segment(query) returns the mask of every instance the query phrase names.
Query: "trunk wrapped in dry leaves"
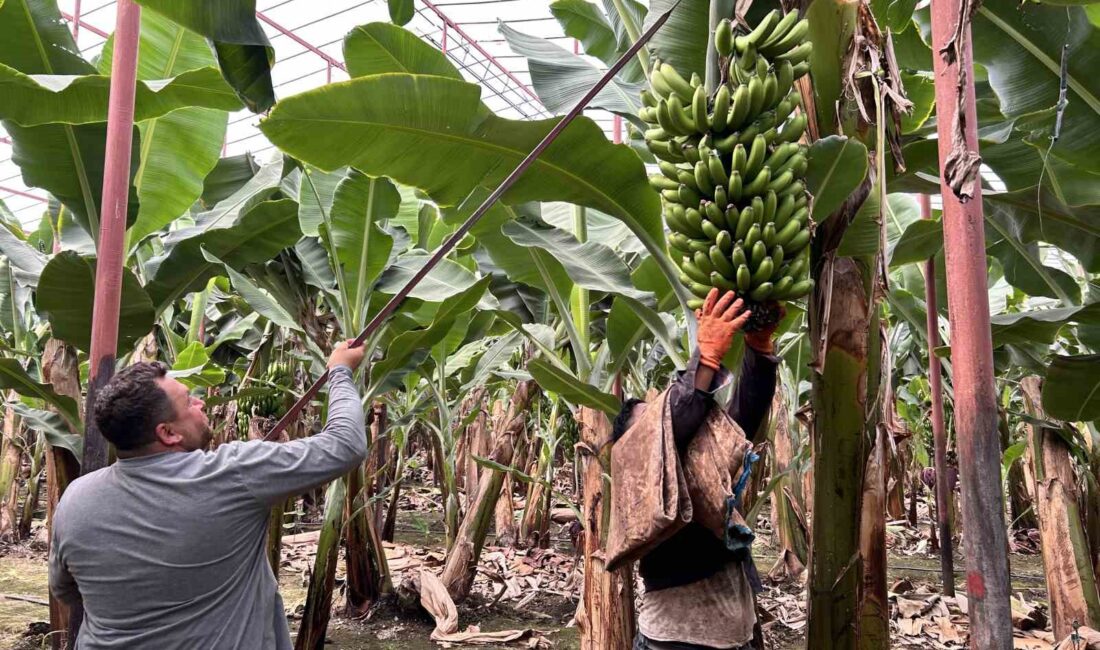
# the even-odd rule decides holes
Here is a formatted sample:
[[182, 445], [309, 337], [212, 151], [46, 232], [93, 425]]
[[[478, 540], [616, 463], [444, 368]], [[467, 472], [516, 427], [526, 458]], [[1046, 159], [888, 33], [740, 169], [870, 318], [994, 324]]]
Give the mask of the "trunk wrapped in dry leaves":
[[[518, 535], [515, 512], [516, 508], [514, 494], [517, 482], [510, 473], [504, 477], [500, 496], [495, 509], [495, 522], [494, 527], [497, 546], [513, 546], [521, 541]], [[514, 455], [513, 466], [523, 471], [526, 463], [527, 437], [521, 434], [516, 440], [516, 448]]]
[[605, 492], [606, 487], [604, 478], [610, 471], [610, 445], [604, 445], [610, 439], [611, 425], [604, 412], [581, 406], [577, 416], [581, 441], [578, 447], [578, 462], [583, 464], [584, 477], [582, 514], [583, 518], [584, 588], [576, 619], [581, 632], [581, 650], [625, 650], [631, 647], [634, 631], [633, 575], [629, 566], [612, 572], [604, 568], [603, 549], [610, 507], [610, 495]]
[[[46, 344], [42, 355], [41, 370], [44, 382], [50, 385], [57, 394], [72, 398], [82, 413], [79, 365], [76, 349], [59, 339], [49, 339]], [[80, 465], [78, 459], [65, 449], [50, 445], [46, 457], [47, 493], [47, 526], [49, 531], [52, 524], [54, 510], [69, 482], [80, 475]], [[70, 634], [75, 636], [79, 623], [78, 617], [70, 617], [69, 609], [50, 594], [50, 613], [51, 631], [59, 632], [50, 636], [54, 648], [61, 648]]]
[[792, 438], [786, 397], [783, 390], [777, 390], [773, 400], [771, 420], [774, 424], [772, 437], [774, 474], [779, 478], [771, 500], [772, 518], [777, 544], [777, 560], [768, 575], [773, 581], [797, 580], [804, 572], [809, 553], [806, 524], [801, 505], [799, 476], [790, 469], [795, 453], [795, 444]]
[[[1077, 493], [1077, 481], [1068, 445], [1056, 430], [1029, 423], [1028, 455], [1033, 467], [1035, 500], [1053, 629], [1057, 639], [1070, 634], [1077, 624], [1100, 628], [1100, 599]], [[1041, 420], [1046, 418], [1040, 403], [1040, 380], [1036, 377], [1027, 377], [1020, 382], [1028, 412], [1034, 417]]]
[[890, 645], [889, 608], [886, 580], [887, 568], [885, 504], [887, 500], [885, 451], [887, 434], [885, 425], [879, 425], [874, 446], [867, 460], [861, 506], [859, 550], [863, 565], [859, 610], [860, 622], [860, 647], [869, 650], [887, 649]]
[[[441, 578], [451, 596], [456, 602], [464, 599], [468, 595], [476, 573], [477, 563], [494, 514], [495, 506], [500, 495], [505, 472], [486, 468], [481, 474], [475, 500], [466, 512], [458, 529], [455, 541], [448, 552]], [[495, 463], [508, 466], [512, 463], [517, 438], [523, 430], [528, 405], [536, 386], [532, 380], [520, 381], [512, 395], [506, 414], [499, 418], [494, 418], [493, 449], [489, 457]]]
[[336, 480], [330, 484], [326, 494], [326, 503], [324, 519], [317, 546], [317, 554], [309, 582], [305, 607], [295, 645], [295, 650], [323, 650], [332, 607], [332, 599], [341, 533], [344, 521], [344, 508], [347, 487], [344, 480]]
[[19, 484], [18, 477], [22, 462], [22, 442], [19, 438], [18, 416], [9, 405], [5, 410], [3, 426], [0, 442], [0, 539], [9, 538], [18, 539], [17, 499]]
[[27, 539], [30, 535], [34, 518], [40, 498], [41, 487], [45, 474], [46, 459], [48, 452], [48, 443], [44, 434], [39, 433], [35, 435], [31, 430], [24, 431], [26, 447], [30, 448], [30, 442], [32, 435], [36, 442], [31, 450], [30, 461], [30, 473], [25, 497], [19, 523], [19, 539]]

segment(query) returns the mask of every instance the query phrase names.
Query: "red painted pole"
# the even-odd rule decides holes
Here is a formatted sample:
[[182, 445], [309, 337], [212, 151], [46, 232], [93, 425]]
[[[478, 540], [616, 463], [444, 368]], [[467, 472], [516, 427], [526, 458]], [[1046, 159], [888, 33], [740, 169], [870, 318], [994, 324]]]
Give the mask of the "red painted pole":
[[621, 115], [613, 115], [613, 142], [616, 144], [622, 144], [622, 130], [623, 124]]
[[[939, 345], [939, 328], [935, 261], [934, 257], [925, 261], [925, 275], [927, 315], [926, 324], [931, 400], [931, 418], [934, 441], [934, 466], [936, 475], [935, 490], [936, 514], [940, 539], [941, 566], [943, 594], [954, 597], [953, 541], [949, 518], [950, 472], [947, 466], [946, 454], [947, 446], [943, 406], [943, 395], [940, 358], [933, 352]], [[930, 196], [920, 195], [921, 218], [931, 219]]]
[[78, 40], [81, 16], [81, 0], [75, 0], [75, 4], [73, 14], [74, 18], [72, 22], [72, 31], [74, 42]]
[[98, 431], [92, 417], [96, 394], [114, 373], [117, 344], [126, 223], [130, 178], [132, 136], [140, 22], [140, 7], [131, 0], [119, 0], [117, 6], [116, 29], [112, 64], [100, 229], [98, 233], [95, 296], [92, 323], [89, 378], [82, 474], [106, 466], [108, 454], [107, 444]]
[[[973, 63], [969, 23], [961, 26], [957, 48], [946, 47], [959, 26], [962, 0], [933, 0], [931, 7], [938, 137], [953, 372], [956, 439], [958, 452], [967, 571], [966, 587], [970, 619], [970, 647], [982, 650], [1007, 650], [1013, 647], [1011, 616], [1008, 550], [1000, 472], [1000, 448], [987, 287], [986, 256], [980, 182], [975, 184], [972, 197], [964, 203], [954, 194], [946, 174], [954, 143], [977, 155], [978, 148], [975, 92], [972, 73]], [[956, 140], [956, 112], [963, 105], [962, 137]], [[959, 84], [959, 74], [964, 73], [965, 83]], [[937, 485], [946, 477], [937, 476]], [[949, 51], [958, 56], [946, 58]]]

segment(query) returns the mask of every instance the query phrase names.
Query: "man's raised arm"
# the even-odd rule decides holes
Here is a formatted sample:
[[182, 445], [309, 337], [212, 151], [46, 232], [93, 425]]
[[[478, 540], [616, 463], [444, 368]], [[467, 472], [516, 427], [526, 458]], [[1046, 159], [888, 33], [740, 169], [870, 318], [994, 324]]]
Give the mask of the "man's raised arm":
[[349, 348], [345, 342], [337, 345], [329, 359], [330, 376], [328, 414], [324, 428], [317, 435], [284, 443], [258, 441], [225, 446], [231, 463], [249, 492], [264, 504], [272, 505], [290, 496], [323, 484], [349, 472], [365, 460], [367, 449], [364, 415], [359, 393], [353, 379], [353, 372], [363, 360], [363, 347]]

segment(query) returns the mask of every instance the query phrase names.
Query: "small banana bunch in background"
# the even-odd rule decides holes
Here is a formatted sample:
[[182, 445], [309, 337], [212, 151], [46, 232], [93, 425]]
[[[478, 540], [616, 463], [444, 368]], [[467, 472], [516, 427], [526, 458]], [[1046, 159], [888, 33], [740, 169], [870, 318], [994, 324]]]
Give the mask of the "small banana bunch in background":
[[247, 394], [238, 399], [237, 424], [239, 434], [246, 438], [249, 430], [249, 421], [254, 417], [277, 418], [289, 407], [287, 393], [280, 392], [275, 386], [287, 388], [293, 386], [294, 378], [294, 370], [291, 364], [286, 360], [277, 360], [270, 363], [261, 379], [261, 385], [272, 388], [269, 392], [257, 395]]
[[708, 95], [697, 73], [688, 80], [669, 64], [655, 60], [639, 117], [651, 126], [645, 133], [646, 144], [659, 160], [660, 173], [650, 177], [651, 185], [661, 193], [665, 220], [672, 232], [669, 239], [685, 285], [696, 297], [688, 306], [697, 307], [712, 287], [743, 294], [754, 314], [745, 328], [750, 331], [773, 323], [779, 310], [765, 308], [765, 302], [802, 299], [813, 288], [812, 280], [807, 279], [810, 233], [808, 196], [802, 180], [808, 164], [806, 147], [799, 143], [808, 125], [805, 114], [793, 114], [800, 105], [800, 94], [792, 88], [795, 80], [808, 72], [812, 43], [804, 41], [810, 25], [795, 12], [784, 14], [775, 9], [751, 33], [736, 36], [729, 20], [721, 21], [714, 39], [724, 77], [713, 93]]

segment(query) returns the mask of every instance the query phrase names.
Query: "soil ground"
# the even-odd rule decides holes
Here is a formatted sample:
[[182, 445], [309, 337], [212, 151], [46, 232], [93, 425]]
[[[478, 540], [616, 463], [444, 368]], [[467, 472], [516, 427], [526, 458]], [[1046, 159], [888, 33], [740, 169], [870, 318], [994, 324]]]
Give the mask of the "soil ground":
[[[0, 547], [0, 647], [22, 650], [42, 647], [48, 617], [45, 549], [40, 541]], [[912, 541], [922, 539], [918, 530], [893, 528], [888, 581], [892, 585], [894, 646], [905, 648], [963, 648], [964, 634], [956, 644], [939, 632], [934, 610], [918, 614], [928, 619], [923, 627], [901, 619], [901, 606], [922, 601], [935, 603], [940, 560]], [[568, 649], [579, 647], [577, 629], [570, 623], [576, 608], [576, 592], [538, 593], [518, 607], [516, 598], [501, 598], [495, 603], [481, 591], [495, 588], [488, 578], [469, 601], [459, 607], [460, 626], [476, 625], [483, 631], [511, 629], [537, 629], [541, 646]], [[426, 650], [440, 646], [429, 640], [434, 624], [426, 613], [401, 611], [392, 600], [375, 608], [368, 616], [356, 621], [338, 616], [341, 599], [338, 591], [327, 647], [355, 650]], [[799, 584], [770, 585], [761, 599], [765, 614], [769, 650], [791, 650], [804, 647], [805, 611], [802, 588]], [[430, 566], [441, 557], [441, 529], [437, 512], [430, 510], [413, 510], [400, 513], [394, 553], [405, 558], [418, 558], [416, 566]], [[314, 549], [309, 543], [286, 546], [280, 584], [293, 632], [306, 595], [307, 571]], [[1015, 595], [1025, 603], [1045, 603], [1045, 586], [1040, 556], [1015, 553], [1011, 559]], [[776, 555], [765, 539], [757, 544], [757, 563], [763, 575], [773, 563]], [[1018, 640], [1017, 648], [1049, 648], [1049, 633], [1033, 632]], [[571, 563], [572, 553], [566, 538], [558, 536], [559, 553], [548, 555], [556, 561]], [[965, 619], [952, 609], [951, 621], [965, 634]], [[512, 557], [512, 552], [488, 547], [485, 554]], [[965, 566], [961, 558], [955, 562], [958, 570]], [[562, 572], [576, 571], [570, 563]], [[403, 566], [400, 558], [393, 565]]]

